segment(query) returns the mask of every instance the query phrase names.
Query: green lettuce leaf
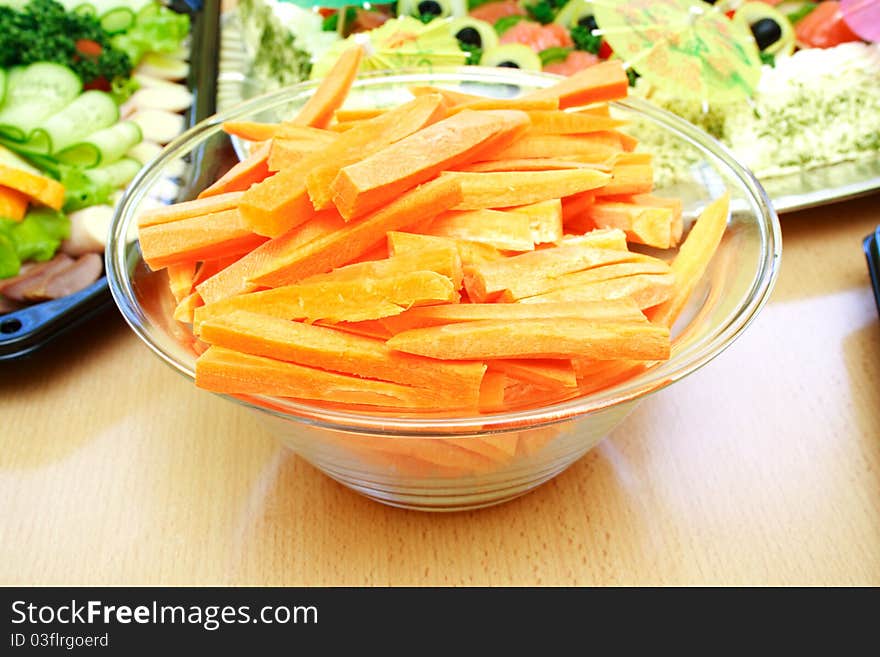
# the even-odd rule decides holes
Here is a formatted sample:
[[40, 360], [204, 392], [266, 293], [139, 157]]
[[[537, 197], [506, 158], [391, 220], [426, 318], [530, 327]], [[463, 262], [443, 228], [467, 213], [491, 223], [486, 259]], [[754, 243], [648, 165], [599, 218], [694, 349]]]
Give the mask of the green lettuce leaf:
[[126, 53], [131, 61], [136, 64], [142, 59], [145, 53], [150, 52], [167, 53], [176, 51], [189, 33], [190, 27], [188, 16], [161, 6], [148, 5], [145, 9], [140, 12], [132, 28], [125, 32], [114, 36], [111, 40], [112, 45]]
[[37, 261], [47, 261], [53, 257], [61, 243], [70, 233], [70, 221], [65, 214], [46, 208], [37, 208], [29, 211], [23, 220], [18, 222], [0, 217], [0, 278], [17, 275], [21, 262], [32, 260]]

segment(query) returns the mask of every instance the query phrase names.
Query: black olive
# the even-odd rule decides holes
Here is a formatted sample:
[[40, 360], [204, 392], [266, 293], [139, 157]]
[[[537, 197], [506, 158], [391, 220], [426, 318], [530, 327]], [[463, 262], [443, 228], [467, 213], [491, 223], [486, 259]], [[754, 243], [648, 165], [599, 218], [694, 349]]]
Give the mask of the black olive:
[[482, 47], [482, 39], [478, 30], [472, 27], [464, 27], [455, 34], [457, 40], [465, 44], [478, 47]]
[[594, 16], [590, 15], [581, 18], [577, 21], [578, 26], [584, 27], [590, 30], [598, 29], [598, 26]]
[[442, 14], [443, 10], [440, 4], [435, 0], [424, 0], [417, 5], [418, 12], [422, 15], [433, 15], [438, 16]]
[[782, 30], [778, 23], [771, 18], [762, 18], [750, 26], [758, 47], [762, 51], [777, 41], [782, 37]]
[[516, 63], [512, 61], [508, 60], [500, 63], [496, 66], [501, 67], [514, 68], [518, 69], [521, 67]]

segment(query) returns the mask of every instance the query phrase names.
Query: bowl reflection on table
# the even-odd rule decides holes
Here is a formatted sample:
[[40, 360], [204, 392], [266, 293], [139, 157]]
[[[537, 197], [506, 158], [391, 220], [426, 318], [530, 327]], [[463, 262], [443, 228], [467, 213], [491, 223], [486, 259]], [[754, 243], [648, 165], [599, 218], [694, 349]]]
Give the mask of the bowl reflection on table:
[[[329, 476], [374, 499], [393, 505], [426, 510], [451, 510], [481, 507], [512, 499], [560, 473], [610, 433], [642, 398], [688, 375], [720, 353], [746, 328], [768, 297], [776, 275], [781, 246], [777, 219], [761, 186], [711, 137], [672, 115], [635, 100], [614, 104], [613, 112], [631, 120], [635, 129], [663, 130], [682, 147], [695, 149], [700, 155], [699, 164], [685, 173], [688, 183], [657, 192], [682, 196], [687, 221], [725, 189], [730, 190], [732, 211], [727, 232], [716, 255], [675, 328], [672, 358], [615, 385], [579, 398], [537, 408], [467, 417], [422, 417], [360, 412], [285, 399], [250, 396], [223, 396], [259, 414], [285, 444]], [[125, 236], [141, 209], [154, 202], [174, 162], [181, 158], [190, 163], [189, 176], [201, 181], [212, 159], [204, 156], [206, 143], [217, 143], [225, 120], [275, 121], [292, 115], [314, 90], [314, 84], [303, 84], [255, 99], [203, 122], [175, 141], [138, 176], [118, 209], [107, 253], [108, 276], [115, 300], [132, 329], [161, 359], [192, 380], [196, 356], [191, 328], [172, 319], [174, 304], [164, 271], [151, 272], [142, 261], [137, 243], [126, 242]], [[504, 97], [553, 84], [554, 76], [507, 69], [464, 68], [460, 70], [370, 76], [357, 80], [346, 107], [397, 105], [407, 98], [409, 85], [433, 85]], [[179, 201], [193, 197], [199, 190], [197, 185]]]

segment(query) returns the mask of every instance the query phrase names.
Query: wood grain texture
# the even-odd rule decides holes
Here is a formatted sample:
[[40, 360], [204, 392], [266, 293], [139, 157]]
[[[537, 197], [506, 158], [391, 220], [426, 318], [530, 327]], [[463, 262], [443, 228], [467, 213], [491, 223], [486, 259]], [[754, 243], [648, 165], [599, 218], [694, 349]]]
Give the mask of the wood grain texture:
[[700, 372], [645, 401], [606, 441], [563, 474], [529, 495], [497, 508], [450, 515], [432, 515], [387, 508], [348, 491], [282, 449], [251, 413], [196, 389], [153, 356], [111, 311], [29, 359], [0, 367], [0, 584], [508, 585], [597, 584], [880, 584], [880, 329], [860, 242], [880, 221], [880, 197], [876, 196], [784, 217], [784, 252], [781, 274], [771, 302], [738, 342]]

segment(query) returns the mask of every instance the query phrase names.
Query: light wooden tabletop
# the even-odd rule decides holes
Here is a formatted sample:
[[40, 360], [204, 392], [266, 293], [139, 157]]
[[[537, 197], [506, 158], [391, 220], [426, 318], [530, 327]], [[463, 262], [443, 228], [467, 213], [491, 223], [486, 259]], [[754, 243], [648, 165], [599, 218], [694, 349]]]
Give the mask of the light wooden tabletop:
[[880, 196], [875, 196], [783, 217], [783, 268], [771, 301], [757, 320], [731, 348], [697, 374], [645, 401], [609, 438], [558, 478], [506, 505], [474, 512], [437, 516], [380, 506], [340, 486], [279, 446], [251, 413], [196, 389], [153, 356], [113, 311], [64, 337], [30, 359], [0, 366], [0, 584], [242, 584], [257, 585], [880, 584], [880, 323], [870, 288], [860, 240], [880, 222]]

